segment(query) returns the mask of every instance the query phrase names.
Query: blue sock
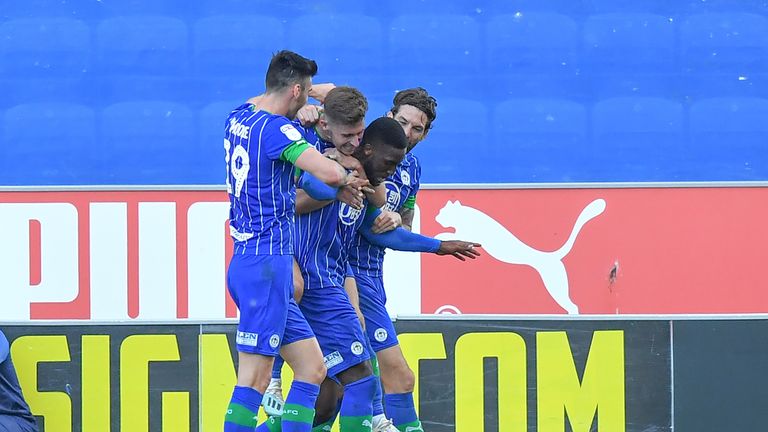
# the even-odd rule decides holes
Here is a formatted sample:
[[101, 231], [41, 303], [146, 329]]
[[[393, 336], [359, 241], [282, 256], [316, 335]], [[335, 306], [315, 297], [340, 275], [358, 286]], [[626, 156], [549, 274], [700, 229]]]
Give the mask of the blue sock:
[[256, 426], [258, 412], [263, 395], [255, 389], [248, 387], [235, 386], [230, 403], [225, 417], [224, 432], [253, 432]]
[[[371, 357], [371, 361], [374, 374], [376, 378], [375, 382], [376, 386], [376, 391], [372, 403], [373, 413], [372, 411], [374, 417], [381, 414], [384, 414], [383, 398], [382, 385], [380, 377], [380, 371], [377, 359], [375, 355]], [[369, 342], [369, 348], [371, 353], [374, 352]]]
[[272, 378], [275, 379], [281, 379], [281, 371], [284, 363], [284, 359], [279, 355], [275, 357], [275, 358], [272, 370]]
[[282, 431], [287, 432], [307, 432], [311, 431], [314, 419], [315, 411], [314, 407], [320, 390], [320, 386], [302, 381], [293, 381], [289, 392], [286, 399], [282, 419]]
[[[420, 426], [413, 399], [413, 393], [402, 393], [400, 394], [386, 394], [384, 397], [388, 416], [392, 419], [394, 425], [399, 429], [404, 426], [411, 426], [415, 424]], [[421, 429], [413, 429], [417, 430]]]
[[371, 375], [364, 378], [344, 386], [344, 395], [340, 412], [340, 424], [342, 432], [353, 431], [353, 432], [370, 430], [372, 423], [372, 400], [375, 394], [376, 380], [375, 376]]

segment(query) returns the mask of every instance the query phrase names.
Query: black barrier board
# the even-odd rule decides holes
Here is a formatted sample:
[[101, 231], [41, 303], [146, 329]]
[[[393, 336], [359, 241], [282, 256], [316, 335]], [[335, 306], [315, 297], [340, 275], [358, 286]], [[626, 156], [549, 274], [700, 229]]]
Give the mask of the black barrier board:
[[683, 432], [764, 431], [768, 429], [766, 419], [768, 392], [768, 320], [734, 320], [698, 321], [675, 321], [673, 331], [675, 360], [674, 365], [675, 387], [675, 430]]
[[[520, 431], [577, 432], [669, 431], [671, 414], [669, 321], [508, 321], [416, 320], [396, 322], [405, 355], [418, 378], [416, 398], [426, 430], [433, 432]], [[171, 325], [9, 326], [3, 328], [12, 343], [12, 353], [28, 401], [35, 413], [53, 430], [91, 432], [220, 431], [236, 376], [235, 325]], [[283, 378], [286, 391], [292, 378], [289, 368], [285, 368]]]
[[[421, 418], [429, 432], [476, 431], [602, 432], [671, 431], [670, 325], [668, 321], [421, 321], [398, 321], [397, 325], [404, 351], [411, 353], [409, 363], [419, 376], [419, 401]], [[419, 364], [414, 352], [424, 354]]]

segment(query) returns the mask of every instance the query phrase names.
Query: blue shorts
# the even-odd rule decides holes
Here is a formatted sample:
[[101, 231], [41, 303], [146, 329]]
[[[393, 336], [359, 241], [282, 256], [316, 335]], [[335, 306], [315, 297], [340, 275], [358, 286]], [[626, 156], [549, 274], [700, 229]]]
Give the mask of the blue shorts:
[[371, 354], [366, 347], [366, 337], [356, 313], [343, 287], [332, 286], [330, 287], [306, 290], [299, 305], [314, 333], [322, 350], [329, 377], [334, 378], [340, 373], [358, 364], [370, 359]]
[[386, 296], [383, 284], [383, 277], [374, 277], [359, 273], [354, 276], [357, 284], [361, 311], [366, 323], [366, 332], [374, 352], [378, 352], [393, 346], [398, 345], [397, 335], [392, 321], [386, 309]]
[[236, 341], [237, 350], [241, 352], [271, 356], [276, 356], [286, 337], [293, 342], [312, 336], [312, 332], [292, 298], [293, 286], [292, 255], [270, 255], [234, 254], [230, 263], [227, 277], [229, 292], [241, 312]]
[[37, 432], [38, 428], [33, 418], [8, 415], [0, 415], [0, 431], [17, 432]]

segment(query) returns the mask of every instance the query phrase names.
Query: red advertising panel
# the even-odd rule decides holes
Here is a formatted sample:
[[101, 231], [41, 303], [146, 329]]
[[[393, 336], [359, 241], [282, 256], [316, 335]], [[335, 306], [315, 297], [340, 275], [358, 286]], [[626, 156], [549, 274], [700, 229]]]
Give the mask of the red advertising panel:
[[[630, 188], [458, 190], [423, 190], [419, 196], [419, 215], [413, 226], [429, 236], [454, 237], [483, 243], [482, 258], [462, 264], [452, 258], [423, 254], [388, 254], [389, 263], [385, 266], [390, 313], [398, 315], [426, 312], [540, 314], [659, 314], [768, 313], [768, 277], [763, 270], [768, 253], [768, 187], [724, 187], [720, 188]], [[228, 201], [223, 191], [99, 191], [33, 192], [0, 192], [0, 320], [9, 321], [60, 319], [163, 322], [188, 319], [203, 320], [234, 318], [238, 315], [226, 293], [226, 268], [232, 245], [227, 231]]]
[[648, 188], [477, 190], [435, 190], [420, 194], [421, 231], [429, 236], [455, 231], [457, 238], [483, 243], [485, 255], [474, 262], [458, 265], [441, 257], [426, 255], [422, 258], [422, 311], [455, 310], [465, 313], [539, 313], [626, 314], [749, 313], [768, 312], [768, 272], [764, 271], [768, 254], [768, 188]]

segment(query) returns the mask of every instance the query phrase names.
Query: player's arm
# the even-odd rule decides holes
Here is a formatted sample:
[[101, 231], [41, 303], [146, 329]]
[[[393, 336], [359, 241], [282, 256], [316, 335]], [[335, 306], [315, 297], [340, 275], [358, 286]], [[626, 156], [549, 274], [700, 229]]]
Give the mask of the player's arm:
[[297, 172], [297, 183], [298, 187], [296, 201], [296, 213], [303, 214], [322, 208], [334, 200], [339, 200], [356, 209], [362, 209], [363, 203], [363, 191], [369, 184], [368, 180], [357, 176], [357, 172], [353, 171], [348, 178], [347, 184], [341, 187], [332, 187], [321, 181], [310, 173], [306, 172]]
[[412, 230], [412, 226], [415, 213], [415, 206], [416, 196], [411, 194], [406, 200], [399, 212], [402, 222], [402, 227], [410, 231]]
[[319, 102], [323, 103], [328, 93], [331, 90], [336, 87], [334, 83], [317, 83], [312, 85], [309, 91], [308, 96], [313, 98], [319, 101]]
[[320, 181], [330, 186], [337, 187], [345, 185], [350, 180], [345, 168], [342, 164], [326, 157], [303, 140], [303, 144], [298, 142], [287, 148], [283, 153], [285, 160], [292, 163], [298, 168], [310, 174]]
[[383, 233], [376, 234], [372, 232], [371, 228], [375, 220], [381, 212], [380, 210], [372, 207], [368, 207], [364, 221], [359, 231], [370, 243], [395, 250], [417, 252], [426, 252], [435, 253], [439, 255], [451, 255], [463, 261], [467, 258], [473, 259], [480, 254], [475, 248], [482, 246], [474, 242], [456, 241], [441, 241], [437, 239], [413, 233], [407, 230], [399, 228]]

